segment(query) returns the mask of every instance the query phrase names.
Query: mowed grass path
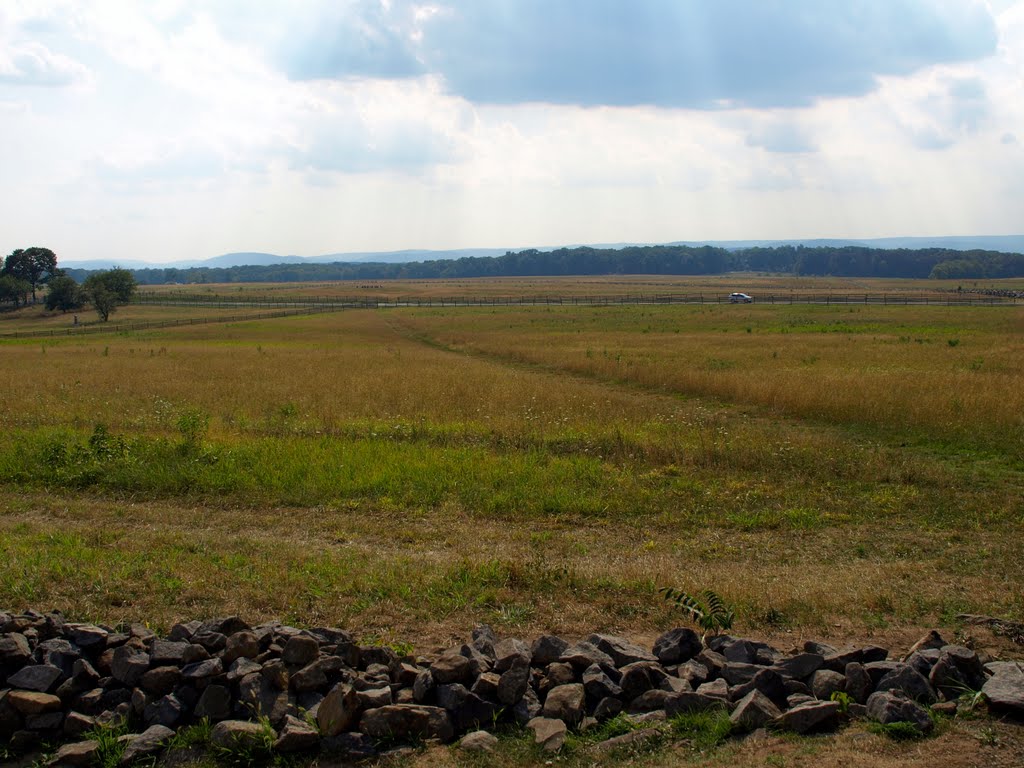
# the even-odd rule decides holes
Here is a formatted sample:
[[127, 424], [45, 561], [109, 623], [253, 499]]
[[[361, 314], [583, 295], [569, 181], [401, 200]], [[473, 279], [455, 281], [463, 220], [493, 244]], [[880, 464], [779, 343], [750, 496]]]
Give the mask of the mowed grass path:
[[1020, 617], [1024, 612], [1021, 518], [1019, 309], [988, 309], [772, 307], [634, 307], [363, 312], [168, 330], [108, 338], [0, 343], [1, 428], [7, 437], [0, 449], [0, 606], [58, 607], [80, 618], [145, 620], [161, 626], [195, 615], [232, 613], [304, 623], [343, 623], [365, 636], [443, 638], [482, 619], [519, 631], [656, 630], [675, 620], [659, 602], [657, 587], [714, 588], [738, 605], [741, 628], [875, 628], [949, 622], [958, 610]]

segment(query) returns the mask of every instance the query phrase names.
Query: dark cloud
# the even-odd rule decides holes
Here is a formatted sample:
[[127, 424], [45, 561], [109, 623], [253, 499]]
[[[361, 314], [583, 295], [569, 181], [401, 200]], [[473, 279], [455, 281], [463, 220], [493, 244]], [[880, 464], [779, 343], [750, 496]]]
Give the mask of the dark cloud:
[[690, 108], [801, 106], [825, 97], [862, 95], [875, 87], [878, 76], [907, 74], [932, 64], [980, 58], [995, 52], [997, 36], [994, 20], [984, 4], [970, 0], [580, 0], [440, 0], [438, 12], [416, 21], [410, 0], [387, 5], [369, 0], [349, 3], [319, 19], [315, 28], [293, 38], [285, 69], [292, 78], [363, 76], [398, 77], [428, 72], [442, 75], [451, 91], [478, 103], [506, 104], [532, 102], [586, 105], [649, 105]]

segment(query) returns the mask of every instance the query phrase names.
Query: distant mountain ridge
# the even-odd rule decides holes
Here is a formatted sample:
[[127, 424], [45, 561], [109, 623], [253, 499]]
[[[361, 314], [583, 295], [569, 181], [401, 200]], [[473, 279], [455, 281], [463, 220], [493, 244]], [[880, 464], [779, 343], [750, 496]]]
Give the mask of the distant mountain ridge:
[[[441, 260], [451, 260], [469, 257], [497, 257], [509, 252], [528, 250], [524, 248], [468, 248], [443, 250], [415, 249], [393, 251], [345, 252], [308, 257], [257, 252], [234, 252], [202, 260], [184, 260], [162, 263], [147, 262], [135, 259], [99, 259], [79, 261], [61, 261], [59, 265], [72, 269], [92, 270], [119, 267], [130, 269], [148, 269], [206, 267], [264, 266], [279, 264], [312, 264], [373, 262], [394, 264]], [[731, 250], [759, 247], [776, 247], [780, 246], [833, 247], [856, 246], [883, 249], [946, 248], [956, 250], [989, 250], [1010, 253], [1024, 253], [1024, 235], [989, 236], [897, 237], [859, 239], [833, 238], [766, 240], [698, 240], [676, 241], [664, 244], [697, 247], [706, 245]], [[646, 243], [615, 243], [584, 246], [600, 249], [614, 249], [650, 245]], [[540, 251], [582, 247], [577, 245], [536, 248]]]

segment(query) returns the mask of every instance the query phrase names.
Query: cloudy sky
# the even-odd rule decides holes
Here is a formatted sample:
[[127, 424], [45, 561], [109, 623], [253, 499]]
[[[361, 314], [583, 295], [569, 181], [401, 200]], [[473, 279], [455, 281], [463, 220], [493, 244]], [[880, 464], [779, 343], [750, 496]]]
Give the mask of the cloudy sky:
[[31, 245], [50, 246], [62, 260], [95, 258], [186, 259], [245, 249], [308, 255], [347, 251], [717, 239], [1022, 233], [1024, 205], [1024, 0], [259, 0], [0, 0], [0, 252]]

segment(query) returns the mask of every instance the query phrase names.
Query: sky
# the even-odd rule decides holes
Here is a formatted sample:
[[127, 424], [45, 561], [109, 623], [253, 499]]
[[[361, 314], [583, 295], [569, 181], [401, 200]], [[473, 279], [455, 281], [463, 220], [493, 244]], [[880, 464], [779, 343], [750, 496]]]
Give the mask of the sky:
[[1024, 234], [1024, 0], [259, 0], [0, 0], [0, 254], [31, 245], [51, 247], [61, 260], [108, 258], [164, 262], [248, 250], [308, 256], [340, 252], [692, 240]]

